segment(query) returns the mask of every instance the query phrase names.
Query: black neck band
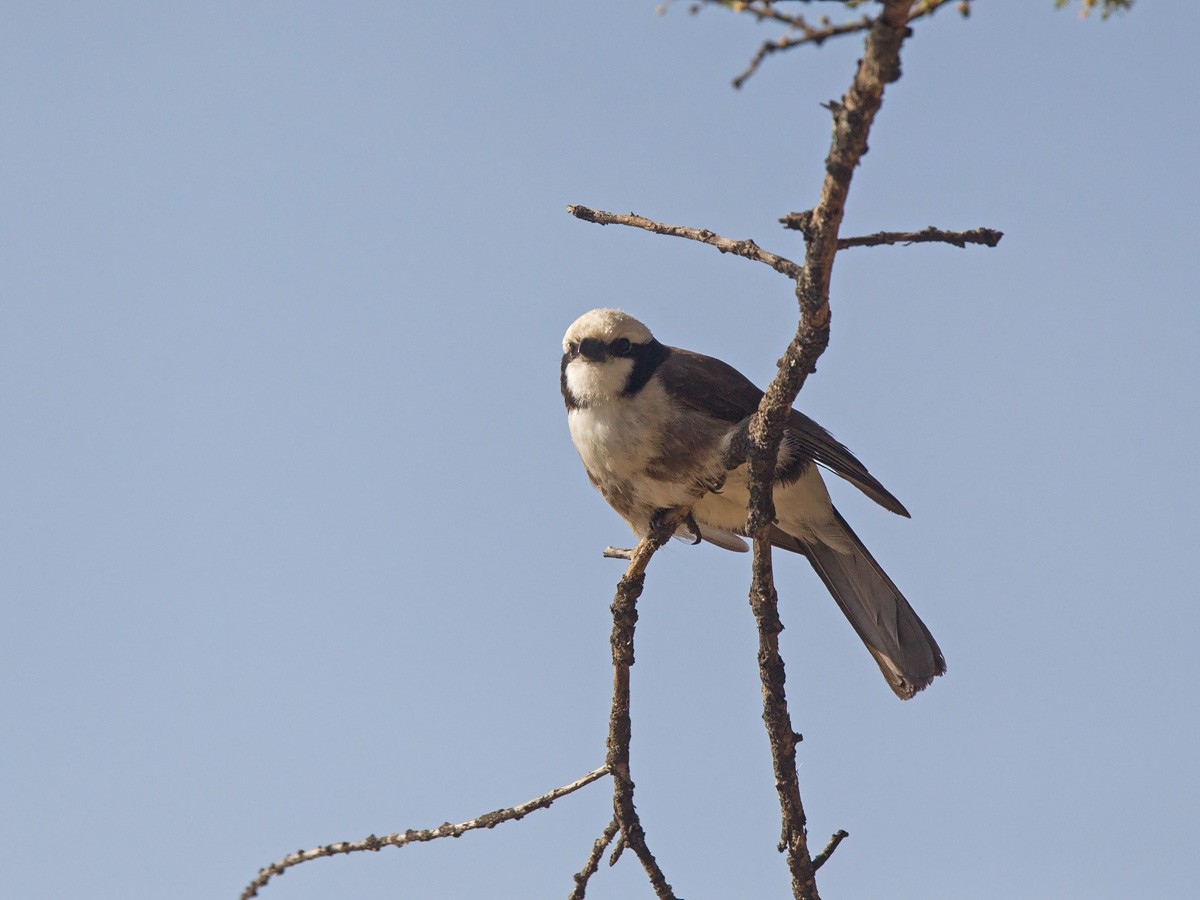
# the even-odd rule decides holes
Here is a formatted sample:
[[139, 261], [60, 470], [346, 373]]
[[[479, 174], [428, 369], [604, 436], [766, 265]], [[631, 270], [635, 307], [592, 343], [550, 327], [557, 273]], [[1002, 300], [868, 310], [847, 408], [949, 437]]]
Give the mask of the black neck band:
[[670, 355], [672, 349], [652, 338], [647, 344], [634, 345], [631, 349], [630, 357], [634, 360], [634, 365], [623, 391], [623, 396], [631, 396], [637, 394], [646, 384], [658, 368]]

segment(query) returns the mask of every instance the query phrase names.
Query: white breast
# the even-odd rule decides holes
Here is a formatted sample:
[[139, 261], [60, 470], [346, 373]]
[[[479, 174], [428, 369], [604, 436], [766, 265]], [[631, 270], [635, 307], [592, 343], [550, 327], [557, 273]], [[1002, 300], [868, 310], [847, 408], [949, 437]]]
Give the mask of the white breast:
[[665, 395], [657, 385], [648, 385], [634, 397], [621, 397], [570, 411], [568, 417], [572, 439], [588, 470], [596, 477], [607, 474], [620, 478], [633, 480], [641, 477], [650, 461], [658, 455], [660, 433], [668, 414]]
[[[694, 499], [686, 482], [678, 484], [647, 476], [647, 467], [661, 455], [663, 429], [670, 426], [673, 416], [668, 397], [659, 383], [653, 378], [638, 393], [628, 398], [618, 393], [606, 398], [597, 398], [594, 384], [590, 405], [569, 410], [568, 419], [572, 439], [589, 473], [599, 484], [606, 497], [618, 484], [623, 492], [632, 492], [631, 500], [650, 511], [688, 504]], [[568, 384], [575, 390], [569, 365]], [[580, 366], [585, 370], [597, 368], [593, 366]]]

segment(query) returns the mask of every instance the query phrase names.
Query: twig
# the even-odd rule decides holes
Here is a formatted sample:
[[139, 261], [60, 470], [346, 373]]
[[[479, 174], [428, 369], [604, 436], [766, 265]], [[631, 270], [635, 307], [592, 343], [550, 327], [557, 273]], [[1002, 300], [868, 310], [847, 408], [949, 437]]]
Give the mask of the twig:
[[[837, 239], [837, 250], [857, 247], [934, 242], [947, 243], [963, 249], [969, 244], [996, 247], [1003, 236], [1003, 232], [988, 228], [977, 228], [965, 231], [948, 231], [931, 226], [916, 232], [898, 232], [882, 231], [869, 235]], [[787, 228], [806, 232], [809, 213], [790, 213], [779, 220]]]
[[577, 885], [567, 900], [583, 900], [588, 880], [598, 869], [601, 858], [605, 850], [612, 841], [619, 828], [618, 822], [614, 818], [595, 842], [583, 869], [573, 877]]
[[843, 839], [849, 836], [848, 832], [840, 829], [834, 833], [824, 849], [813, 859], [813, 866], [814, 870], [820, 869], [836, 849]]
[[482, 828], [492, 828], [504, 822], [518, 820], [536, 810], [548, 808], [553, 802], [598, 780], [610, 772], [607, 763], [569, 784], [555, 789], [519, 805], [493, 811], [458, 824], [447, 823], [432, 829], [410, 830], [381, 837], [371, 835], [359, 841], [334, 843], [311, 849], [298, 851], [260, 870], [258, 875], [244, 890], [240, 896], [241, 900], [247, 900], [256, 896], [272, 877], [282, 874], [289, 868], [314, 859], [361, 851], [377, 851], [387, 846], [402, 847], [411, 843], [429, 841], [445, 837], [458, 837], [469, 831]]
[[602, 556], [607, 558], [631, 560], [633, 556], [634, 550], [627, 548], [620, 548], [609, 546], [604, 549]]
[[[764, 0], [757, 2], [731, 3], [726, 0], [705, 0], [710, 4], [717, 4], [733, 11], [753, 16], [760, 21], [767, 20], [776, 21], [799, 33], [786, 35], [763, 43], [745, 70], [732, 81], [733, 86], [738, 90], [755, 73], [767, 57], [778, 52], [805, 45], [821, 46], [827, 39], [869, 30], [876, 19], [868, 16], [839, 23], [831, 23], [823, 17], [820, 26], [810, 25], [803, 16], [780, 13], [771, 3]], [[907, 21], [911, 22], [931, 15], [952, 0], [919, 0], [908, 13]], [[970, 16], [970, 0], [958, 0], [958, 8], [963, 17]]]
[[740, 90], [755, 73], [767, 57], [777, 52], [808, 44], [819, 46], [831, 37], [861, 32], [869, 28], [873, 20], [868, 16], [864, 16], [860, 19], [837, 24], [831, 24], [816, 28], [810, 26], [800, 17], [796, 17], [792, 27], [799, 29], [801, 33], [797, 35], [786, 35], [777, 39], [765, 41], [752, 58], [746, 69], [732, 80], [732, 87]]
[[1004, 235], [1002, 231], [986, 228], [979, 228], [958, 232], [947, 231], [930, 226], [918, 232], [880, 232], [870, 235], [838, 239], [838, 250], [857, 247], [934, 242], [946, 243], [962, 248], [972, 244], [996, 247]]
[[582, 220], [602, 225], [617, 224], [640, 228], [655, 233], [698, 241], [714, 247], [722, 253], [730, 253], [763, 263], [793, 279], [799, 277], [801, 267], [793, 261], [760, 248], [753, 240], [735, 240], [718, 235], [709, 230], [660, 223], [635, 214], [624, 215], [597, 210], [578, 205], [569, 205], [566, 210], [572, 215]]
[[634, 785], [630, 769], [631, 722], [630, 713], [630, 669], [634, 663], [634, 635], [637, 619], [637, 601], [643, 591], [645, 570], [652, 556], [674, 533], [686, 514], [686, 510], [664, 514], [655, 523], [650, 535], [642, 539], [633, 552], [629, 567], [620, 581], [612, 604], [613, 624], [611, 643], [614, 677], [606, 766], [613, 779], [614, 818], [619, 828], [621, 841], [636, 854], [646, 872], [656, 896], [662, 900], [675, 900], [674, 893], [649, 849], [634, 803]]
[[625, 839], [623, 834], [619, 834], [614, 845], [608, 861], [608, 866], [612, 867], [616, 865], [627, 846]]

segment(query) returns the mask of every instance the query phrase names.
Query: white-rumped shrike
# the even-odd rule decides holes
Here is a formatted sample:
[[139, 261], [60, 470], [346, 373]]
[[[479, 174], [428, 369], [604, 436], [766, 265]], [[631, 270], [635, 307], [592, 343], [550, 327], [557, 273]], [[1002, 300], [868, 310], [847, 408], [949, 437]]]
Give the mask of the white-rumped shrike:
[[[716, 359], [659, 343], [644, 324], [617, 309], [597, 309], [584, 314], [569, 327], [563, 341], [561, 384], [571, 435], [592, 483], [640, 537], [648, 534], [655, 515], [667, 510], [690, 510], [690, 518], [676, 535], [706, 541], [729, 550], [743, 551], [749, 499], [747, 465], [737, 448], [745, 443], [749, 419], [757, 408], [763, 393], [738, 371]], [[908, 512], [847, 449], [814, 421], [793, 409], [780, 446], [773, 489], [777, 518], [770, 535], [773, 545], [806, 556], [878, 664], [895, 694], [907, 700], [945, 672], [945, 659], [928, 629], [832, 504], [816, 462], [852, 483], [884, 508], [907, 517]]]

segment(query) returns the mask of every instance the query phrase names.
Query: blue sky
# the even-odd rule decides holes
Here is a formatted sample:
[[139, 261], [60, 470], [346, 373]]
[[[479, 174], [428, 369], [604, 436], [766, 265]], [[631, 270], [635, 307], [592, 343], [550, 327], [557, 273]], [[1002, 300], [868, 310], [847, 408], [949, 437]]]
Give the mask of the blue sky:
[[[626, 0], [582, 5], [7, 3], [0, 41], [0, 539], [0, 703], [0, 888], [7, 897], [234, 897], [261, 866], [301, 847], [465, 819], [570, 781], [602, 763], [610, 684], [608, 603], [623, 566], [599, 555], [629, 533], [589, 485], [569, 440], [557, 383], [561, 333], [583, 310], [615, 304], [639, 316], [666, 342], [719, 356], [765, 384], [795, 324], [790, 283], [769, 269], [686, 242], [572, 220], [569, 202], [707, 228], [799, 258], [800, 242], [775, 219], [815, 202], [830, 130], [822, 103], [844, 92], [861, 46], [854, 38], [774, 57], [740, 93], [728, 85], [772, 29], [722, 12]], [[950, 672], [912, 703], [897, 701], [803, 559], [778, 561], [786, 657], [812, 841], [850, 831], [820, 882], [827, 898], [1182, 898], [1193, 892], [1200, 724], [1192, 674], [1200, 630], [1193, 546], [1199, 527], [1195, 408], [1198, 92], [1188, 69], [1200, 15], [1194, 4], [1139, 4], [1130, 15], [1086, 22], [1044, 3], [975, 3], [969, 21], [948, 11], [918, 25], [853, 185], [844, 232], [989, 225], [1007, 233], [997, 250], [925, 246], [845, 251], [833, 272], [833, 340], [798, 404], [847, 443], [914, 514], [901, 521], [839, 484], [834, 499], [940, 640]], [[634, 682], [634, 777], [650, 843], [680, 897], [787, 897], [746, 596], [747, 557], [674, 543], [654, 560], [643, 599]], [[518, 823], [453, 841], [306, 864], [267, 888], [263, 897], [563, 897], [610, 812], [606, 782]], [[652, 896], [639, 867], [629, 858], [592, 880], [592, 899]]]

